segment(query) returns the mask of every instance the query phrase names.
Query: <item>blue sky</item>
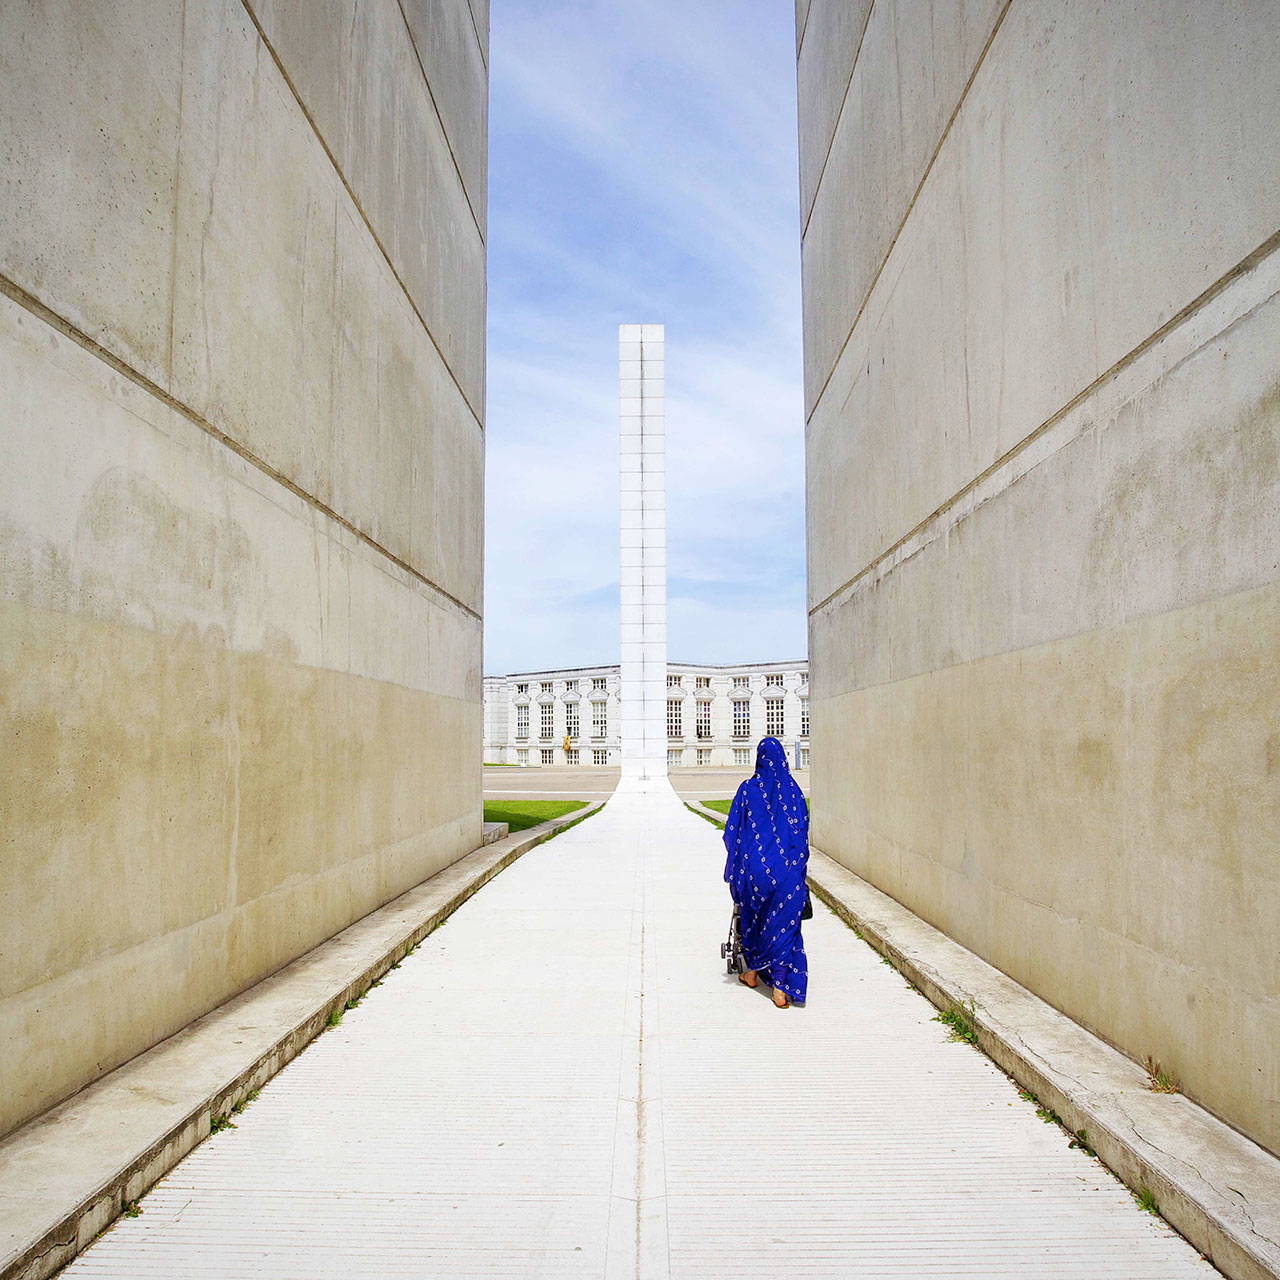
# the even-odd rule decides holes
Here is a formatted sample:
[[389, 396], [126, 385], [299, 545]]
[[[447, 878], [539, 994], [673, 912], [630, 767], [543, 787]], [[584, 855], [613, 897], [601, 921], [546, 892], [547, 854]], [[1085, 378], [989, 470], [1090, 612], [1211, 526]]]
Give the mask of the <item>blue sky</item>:
[[805, 653], [803, 459], [793, 6], [780, 0], [649, 0], [635, 5], [567, 0], [494, 0], [491, 26], [485, 672], [618, 661], [617, 325], [657, 321], [667, 326], [668, 656], [675, 661], [737, 662], [803, 657]]

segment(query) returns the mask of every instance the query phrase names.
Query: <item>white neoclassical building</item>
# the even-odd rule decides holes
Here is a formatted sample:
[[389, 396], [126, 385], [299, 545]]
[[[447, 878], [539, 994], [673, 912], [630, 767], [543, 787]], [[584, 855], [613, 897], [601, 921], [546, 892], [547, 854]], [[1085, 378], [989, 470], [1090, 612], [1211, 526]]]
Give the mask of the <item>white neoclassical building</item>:
[[[808, 678], [807, 661], [722, 666], [668, 663], [666, 681], [667, 760], [669, 768], [703, 766], [751, 766], [760, 737], [775, 736], [783, 743], [794, 767], [809, 768]], [[616, 665], [526, 672], [484, 678], [484, 762], [536, 766], [617, 766], [620, 762], [620, 667]]]

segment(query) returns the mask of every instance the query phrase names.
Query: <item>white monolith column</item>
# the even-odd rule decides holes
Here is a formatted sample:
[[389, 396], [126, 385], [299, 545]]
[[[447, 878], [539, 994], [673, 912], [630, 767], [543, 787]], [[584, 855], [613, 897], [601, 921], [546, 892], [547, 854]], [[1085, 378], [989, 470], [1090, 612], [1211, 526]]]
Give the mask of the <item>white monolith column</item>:
[[664, 326], [656, 324], [632, 324], [619, 327], [620, 452], [621, 712], [622, 775], [624, 779], [665, 778], [667, 771], [665, 710], [666, 655], [665, 463], [664, 446]]

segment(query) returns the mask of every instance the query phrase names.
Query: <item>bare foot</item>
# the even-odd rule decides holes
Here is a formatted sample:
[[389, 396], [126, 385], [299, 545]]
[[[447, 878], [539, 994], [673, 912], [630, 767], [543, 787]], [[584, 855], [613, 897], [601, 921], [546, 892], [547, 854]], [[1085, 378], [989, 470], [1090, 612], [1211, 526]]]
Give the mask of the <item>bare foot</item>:
[[747, 970], [739, 975], [739, 981], [745, 985], [754, 989], [757, 985], [757, 975], [755, 970]]
[[773, 1002], [779, 1009], [788, 1007], [789, 1001], [785, 993], [774, 988], [772, 995]]

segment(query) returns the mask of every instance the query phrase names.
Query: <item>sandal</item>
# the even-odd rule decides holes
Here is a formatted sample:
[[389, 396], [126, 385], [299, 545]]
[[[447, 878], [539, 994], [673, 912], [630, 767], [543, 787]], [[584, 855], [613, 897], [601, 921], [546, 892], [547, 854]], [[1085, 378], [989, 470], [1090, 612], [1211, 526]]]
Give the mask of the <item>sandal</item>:
[[786, 994], [780, 990], [774, 989], [772, 996], [773, 1002], [777, 1008], [784, 1009], [789, 1007], [789, 1000]]
[[[747, 971], [738, 975], [738, 981], [749, 988], [755, 989], [758, 983], [758, 977], [754, 971]], [[751, 975], [749, 981], [747, 974]]]

